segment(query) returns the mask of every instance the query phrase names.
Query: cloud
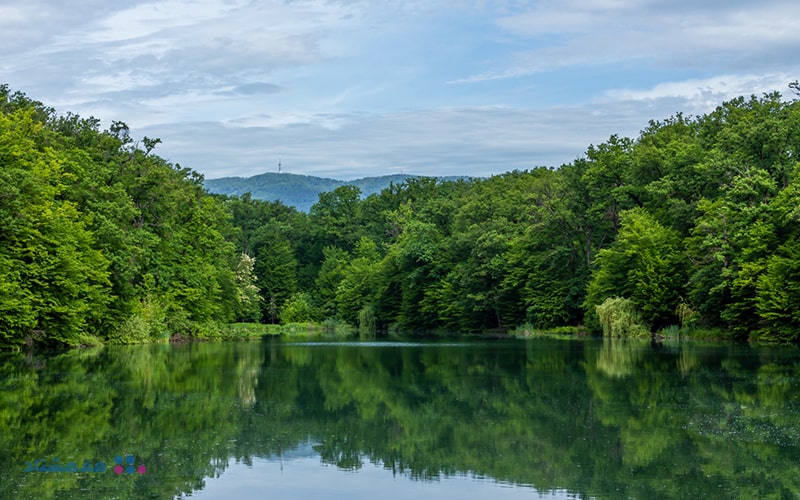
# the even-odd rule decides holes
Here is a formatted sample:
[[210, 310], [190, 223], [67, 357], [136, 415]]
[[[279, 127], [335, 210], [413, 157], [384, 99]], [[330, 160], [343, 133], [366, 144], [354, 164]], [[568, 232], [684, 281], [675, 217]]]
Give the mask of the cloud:
[[84, 0], [79, 7], [66, 2], [56, 2], [45, 0], [28, 0], [24, 2], [14, 2], [16, 5], [0, 6], [0, 43], [7, 55], [37, 54], [42, 46], [50, 42], [60, 34], [72, 30], [77, 32], [99, 18], [118, 8], [116, 3], [102, 0]]
[[253, 82], [235, 86], [229, 90], [221, 90], [216, 93], [220, 95], [235, 96], [249, 96], [271, 94], [282, 91], [281, 86], [270, 83], [262, 82]]
[[732, 2], [712, 5], [701, 2], [672, 2], [668, 3], [615, 1], [568, 1], [554, 2], [542, 1], [533, 8], [497, 18], [495, 24], [504, 33], [513, 37], [512, 56], [499, 66], [453, 80], [454, 83], [472, 83], [532, 75], [567, 67], [635, 63], [639, 65], [670, 67], [676, 69], [699, 68], [735, 72], [746, 65], [751, 69], [769, 67], [776, 62], [795, 59], [800, 43], [800, 4], [787, 0], [775, 0], [760, 2]]
[[[159, 154], [205, 173], [208, 178], [227, 176], [247, 176], [274, 170], [278, 157], [282, 159], [283, 171], [348, 179], [370, 175], [379, 175], [403, 172], [424, 175], [488, 175], [509, 170], [560, 165], [581, 156], [590, 142], [603, 142], [611, 133], [635, 133], [644, 125], [628, 107], [608, 108], [599, 115], [593, 107], [559, 108], [537, 111], [492, 106], [473, 108], [447, 108], [382, 114], [314, 115], [297, 117], [290, 123], [274, 116], [263, 116], [246, 123], [224, 125], [216, 123], [166, 124], [144, 129], [137, 133], [153, 137], [168, 137], [158, 149]], [[336, 126], [329, 126], [332, 121], [338, 122]]]
[[784, 88], [800, 74], [800, 4], [787, 0], [709, 2], [640, 0], [459, 0], [386, 2], [379, 0], [132, 0], [128, 2], [31, 0], [0, 7], [0, 73], [12, 87], [61, 110], [129, 123], [135, 136], [161, 137], [158, 153], [212, 177], [255, 174], [274, 168], [280, 154], [286, 171], [345, 177], [399, 172], [435, 175], [456, 174], [484, 175], [540, 165], [557, 166], [581, 155], [589, 144], [602, 142], [612, 134], [636, 136], [650, 119], [661, 119], [677, 112], [703, 114], [730, 97]]
[[168, 0], [156, 2], [146, 2], [134, 5], [107, 17], [98, 23], [98, 27], [86, 37], [86, 42], [107, 44], [139, 39], [156, 35], [164, 36], [171, 32], [177, 32], [183, 28], [195, 26], [213, 20], [223, 18], [227, 14], [236, 9], [235, 3], [216, 1], [196, 2], [184, 0]]
[[6, 29], [10, 28], [25, 21], [28, 15], [18, 6], [0, 6], [0, 25]]
[[743, 95], [760, 94], [786, 88], [792, 77], [784, 72], [778, 74], [760, 75], [746, 74], [738, 75], [734, 74], [720, 75], [703, 79], [689, 79], [681, 81], [662, 82], [648, 89], [641, 90], [631, 89], [616, 89], [608, 91], [607, 96], [613, 100], [648, 101], [662, 99], [681, 99], [689, 103], [699, 101], [706, 105], [713, 104], [718, 104], [722, 101]]
[[[156, 2], [128, 2], [122, 7], [109, 10], [88, 4], [85, 12], [79, 7], [67, 9], [55, 2], [44, 2], [37, 17], [35, 7], [13, 10], [14, 25], [21, 32], [29, 32], [23, 44], [15, 44], [9, 35], [0, 33], [0, 41], [17, 52], [0, 56], [0, 66], [6, 75], [16, 75], [13, 83], [40, 94], [59, 94], [59, 101], [69, 103], [68, 94], [78, 103], [90, 93], [96, 98], [108, 95], [118, 99], [135, 99], [159, 84], [161, 89], [171, 88], [176, 95], [194, 91], [212, 95], [227, 91], [233, 96], [260, 95], [276, 91], [281, 85], [271, 76], [283, 70], [315, 64], [338, 55], [329, 51], [324, 43], [332, 33], [358, 22], [357, 5], [312, 1], [299, 3], [278, 1], [246, 2], [227, 0], [169, 0]], [[50, 18], [62, 20], [59, 24], [47, 22]], [[131, 93], [121, 95], [122, 89]]]

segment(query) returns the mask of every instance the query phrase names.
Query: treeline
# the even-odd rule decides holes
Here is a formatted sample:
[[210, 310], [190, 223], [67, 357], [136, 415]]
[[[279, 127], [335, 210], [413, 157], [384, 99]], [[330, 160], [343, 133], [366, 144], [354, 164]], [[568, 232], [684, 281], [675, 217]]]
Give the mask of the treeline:
[[11, 347], [34, 343], [77, 345], [104, 342], [146, 342], [178, 336], [212, 336], [219, 333], [219, 324], [236, 319], [255, 304], [252, 284], [248, 282], [247, 259], [236, 252], [233, 242], [236, 230], [224, 205], [203, 190], [201, 176], [150, 153], [160, 140], [147, 138], [135, 143], [125, 123], [115, 121], [109, 130], [101, 131], [98, 120], [69, 114], [63, 116], [18, 92], [12, 94], [7, 86], [0, 86], [0, 346]]
[[759, 97], [737, 98], [700, 117], [676, 116], [649, 124], [635, 140], [612, 135], [607, 142], [589, 147], [583, 157], [559, 168], [516, 171], [481, 180], [443, 182], [427, 178], [413, 179], [362, 199], [357, 188], [345, 186], [321, 195], [307, 216], [276, 202], [257, 201], [247, 196], [225, 200], [241, 230], [238, 248], [255, 258], [255, 273], [264, 298], [260, 319], [265, 322], [337, 319], [371, 330], [425, 331], [440, 330], [460, 332], [521, 327], [544, 330], [572, 324], [613, 335], [682, 334], [690, 333], [739, 338], [796, 341], [800, 332], [800, 136], [800, 104], [773, 93]]
[[616, 136], [588, 148], [584, 156], [560, 168], [510, 172], [489, 178], [449, 181], [417, 177], [362, 199], [358, 187], [343, 186], [321, 195], [307, 214], [278, 202], [208, 195], [197, 172], [171, 164], [151, 152], [160, 140], [134, 141], [122, 121], [101, 132], [98, 121], [56, 112], [3, 86], [0, 97], [0, 343], [13, 346], [42, 340], [71, 345], [98, 342], [143, 342], [179, 336], [217, 336], [223, 323], [345, 322], [366, 332], [477, 331], [518, 328], [546, 330], [562, 326], [583, 326], [612, 335], [707, 332], [733, 338], [796, 341], [800, 332], [800, 101], [785, 101], [778, 93], [735, 99], [700, 117], [676, 116], [649, 124], [635, 140]]

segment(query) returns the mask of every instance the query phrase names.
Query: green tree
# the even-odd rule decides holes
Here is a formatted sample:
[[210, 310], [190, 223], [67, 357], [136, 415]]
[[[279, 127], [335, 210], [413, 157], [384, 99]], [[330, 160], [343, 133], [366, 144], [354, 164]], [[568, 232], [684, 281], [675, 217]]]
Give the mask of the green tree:
[[342, 270], [342, 278], [336, 289], [336, 305], [339, 316], [345, 321], [353, 325], [359, 325], [359, 314], [365, 306], [370, 306], [375, 303], [380, 292], [378, 288], [380, 257], [375, 242], [363, 236], [356, 246], [353, 257]]
[[608, 141], [597, 146], [589, 146], [586, 153], [586, 167], [581, 179], [585, 184], [592, 203], [588, 210], [593, 217], [598, 220], [607, 220], [615, 231], [619, 228], [621, 211], [632, 207], [638, 200], [636, 190], [632, 189], [629, 177], [632, 169], [632, 162], [631, 152], [634, 142], [630, 139], [612, 135]]
[[324, 258], [315, 282], [316, 286], [316, 298], [324, 317], [338, 319], [339, 317], [336, 299], [337, 290], [344, 277], [344, 273], [349, 257], [348, 253], [343, 250], [336, 247], [326, 247], [323, 251]]
[[0, 264], [4, 270], [0, 288], [0, 309], [7, 313], [3, 321], [2, 337], [7, 344], [20, 345], [25, 339], [40, 338], [47, 341], [75, 345], [89, 341], [92, 335], [88, 334], [102, 317], [111, 298], [108, 294], [108, 261], [94, 247], [94, 237], [87, 227], [87, 218], [73, 202], [63, 200], [63, 194], [74, 180], [68, 171], [68, 165], [76, 160], [74, 155], [45, 146], [52, 134], [38, 121], [35, 110], [23, 108], [0, 116], [0, 217], [4, 228], [0, 236]]
[[622, 213], [620, 232], [616, 240], [610, 247], [599, 252], [588, 288], [586, 301], [587, 315], [593, 315], [593, 309], [607, 298], [618, 296], [629, 299], [641, 313], [642, 319], [650, 328], [658, 328], [676, 323], [675, 311], [679, 302], [685, 275], [682, 264], [683, 259], [678, 234], [673, 230], [662, 226], [645, 209], [632, 209]]
[[4, 321], [11, 330], [3, 332], [9, 343], [18, 344], [25, 338], [72, 345], [115, 337], [115, 341], [123, 340], [129, 327], [138, 340], [147, 340], [145, 324], [158, 324], [156, 310], [166, 311], [169, 334], [199, 334], [207, 324], [232, 320], [237, 304], [234, 273], [238, 260], [232, 242], [235, 233], [228, 213], [219, 200], [203, 191], [201, 175], [151, 154], [160, 140], [144, 137], [142, 150], [124, 122], [114, 122], [108, 131], [99, 131], [99, 121], [70, 114], [62, 116], [19, 93], [10, 94], [5, 86], [0, 89], [0, 218], [4, 221], [0, 265], [10, 270], [0, 278], [0, 310], [17, 311]]
[[775, 233], [769, 212], [769, 204], [776, 191], [776, 185], [765, 170], [758, 169], [746, 169], [734, 177], [722, 197], [715, 200], [702, 200], [697, 204], [700, 214], [687, 244], [689, 256], [693, 264], [689, 281], [689, 292], [692, 300], [709, 324], [722, 324], [744, 337], [759, 326], [755, 303], [756, 285], [766, 265], [766, 260], [776, 247]]
[[595, 229], [584, 208], [580, 180], [575, 178], [576, 172], [574, 166], [566, 166], [558, 171], [540, 171], [538, 182], [530, 188], [535, 197], [524, 205], [528, 214], [518, 234], [510, 236], [507, 258], [509, 270], [505, 278], [504, 287], [518, 290], [520, 306], [524, 306], [524, 320], [537, 328], [548, 328], [572, 324], [580, 324], [583, 314], [583, 303], [589, 274], [588, 270], [596, 248], [592, 238]]
[[321, 249], [327, 246], [337, 246], [348, 251], [352, 251], [360, 236], [360, 228], [358, 223], [361, 215], [360, 201], [360, 191], [358, 187], [351, 185], [343, 185], [330, 192], [320, 193], [318, 202], [312, 206], [309, 215], [309, 219], [313, 229], [315, 237], [318, 241]]
[[758, 314], [762, 321], [760, 329], [755, 336], [768, 340], [797, 341], [800, 336], [799, 320], [800, 302], [800, 233], [798, 226], [800, 218], [800, 165], [796, 165], [791, 183], [771, 201], [769, 209], [772, 224], [768, 226], [772, 231], [764, 237], [761, 243], [767, 242], [766, 248], [761, 248], [761, 254], [766, 258], [763, 273], [757, 277], [755, 304]]
[[295, 293], [284, 302], [280, 310], [280, 320], [281, 324], [299, 323], [317, 320], [318, 318], [311, 301], [308, 295], [304, 293]]
[[251, 244], [255, 259], [254, 271], [257, 278], [256, 285], [260, 288], [263, 299], [263, 306], [262, 315], [265, 322], [275, 323], [276, 319], [269, 310], [270, 304], [281, 304], [297, 292], [297, 265], [291, 243], [274, 224], [265, 224], [258, 229], [252, 237]]

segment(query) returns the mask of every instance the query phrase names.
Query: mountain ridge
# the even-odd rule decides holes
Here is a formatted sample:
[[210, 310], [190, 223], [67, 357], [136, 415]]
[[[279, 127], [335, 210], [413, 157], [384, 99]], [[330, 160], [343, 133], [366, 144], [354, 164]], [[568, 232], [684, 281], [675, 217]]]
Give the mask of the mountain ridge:
[[[340, 186], [351, 185], [358, 187], [364, 197], [377, 193], [393, 184], [400, 184], [409, 179], [424, 177], [434, 177], [406, 174], [395, 174], [380, 176], [365, 177], [347, 181], [330, 178], [288, 173], [267, 172], [249, 177], [226, 177], [204, 180], [204, 186], [210, 193], [234, 196], [241, 196], [249, 192], [254, 199], [270, 201], [279, 201], [306, 213], [317, 200], [320, 193], [332, 191]], [[455, 180], [468, 178], [463, 176], [435, 177], [444, 180]]]

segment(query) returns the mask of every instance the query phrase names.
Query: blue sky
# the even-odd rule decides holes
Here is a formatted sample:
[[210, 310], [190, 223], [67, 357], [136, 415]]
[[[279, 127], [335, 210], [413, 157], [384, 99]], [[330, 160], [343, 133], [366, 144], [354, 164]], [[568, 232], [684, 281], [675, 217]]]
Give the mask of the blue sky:
[[664, 119], [678, 112], [697, 116], [734, 97], [777, 90], [788, 95], [787, 83], [800, 78], [800, 3], [795, 0], [726, 1], [590, 0], [528, 1], [227, 0], [105, 1], [0, 0], [0, 82], [58, 109], [99, 118], [106, 127], [115, 119], [127, 122], [134, 137], [160, 137], [157, 154], [212, 177], [253, 175], [276, 170], [279, 158], [285, 172], [347, 179], [396, 173], [487, 176], [511, 170], [567, 164], [613, 134], [636, 137], [651, 119]]

